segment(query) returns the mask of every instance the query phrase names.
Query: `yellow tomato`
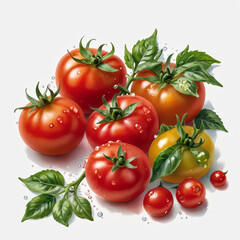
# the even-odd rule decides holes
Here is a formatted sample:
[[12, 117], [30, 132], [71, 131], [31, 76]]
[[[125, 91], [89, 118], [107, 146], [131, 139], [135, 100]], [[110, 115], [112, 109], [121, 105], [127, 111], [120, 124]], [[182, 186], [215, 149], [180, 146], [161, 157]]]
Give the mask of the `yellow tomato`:
[[[210, 136], [205, 132], [203, 132], [198, 135], [194, 141], [195, 143], [199, 142], [201, 138], [205, 141], [200, 147], [208, 151], [209, 157], [208, 164], [203, 167], [199, 165], [190, 150], [186, 149], [182, 151], [182, 159], [180, 164], [176, 170], [170, 175], [163, 177], [162, 179], [168, 182], [176, 183], [180, 183], [185, 179], [190, 177], [198, 179], [205, 175], [211, 167], [214, 161], [215, 157], [215, 153], [214, 144]], [[149, 157], [151, 166], [153, 166], [155, 159], [160, 152], [171, 146], [175, 145], [180, 136], [178, 133], [176, 128], [167, 131], [163, 133], [154, 140], [151, 145], [149, 151]], [[186, 126], [181, 127], [192, 137], [193, 131], [193, 127]]]

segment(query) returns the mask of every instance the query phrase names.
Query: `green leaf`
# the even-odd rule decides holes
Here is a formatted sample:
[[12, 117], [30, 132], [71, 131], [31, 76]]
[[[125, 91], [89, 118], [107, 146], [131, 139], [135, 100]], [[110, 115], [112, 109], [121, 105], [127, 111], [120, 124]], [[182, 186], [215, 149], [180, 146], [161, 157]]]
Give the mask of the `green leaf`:
[[51, 213], [56, 202], [56, 200], [55, 196], [48, 194], [42, 194], [38, 196], [33, 198], [26, 206], [26, 210], [24, 215], [22, 219], [22, 222], [29, 219], [37, 219], [42, 218], [47, 216]]
[[176, 170], [179, 165], [181, 161], [182, 154], [181, 150], [181, 146], [177, 145], [176, 145], [169, 147], [161, 152], [159, 153], [154, 162], [152, 175], [150, 181], [151, 182], [152, 182], [160, 178], [171, 174]]
[[126, 107], [123, 111], [123, 117], [129, 116], [136, 108], [137, 106], [140, 102], [135, 102], [137, 103], [134, 103]]
[[179, 66], [183, 65], [183, 64], [197, 61], [201, 63], [201, 65], [205, 68], [203, 69], [208, 69], [212, 64], [216, 63], [220, 63], [221, 62], [217, 60], [210, 56], [204, 52], [196, 51], [198, 50], [188, 52], [189, 48], [189, 46], [188, 45], [186, 49], [185, 49], [180, 53], [178, 55], [176, 59], [176, 65]]
[[177, 120], [177, 124], [176, 125], [177, 131], [181, 138], [181, 139], [185, 139], [187, 137], [187, 133], [185, 131], [182, 127], [182, 121], [181, 123], [177, 114], [176, 116]]
[[73, 211], [77, 217], [78, 216], [80, 218], [84, 218], [93, 221], [92, 212], [91, 206], [89, 202], [86, 198], [75, 195], [73, 200], [72, 203]]
[[64, 179], [64, 178], [60, 172], [53, 170], [44, 170], [42, 171], [30, 176], [30, 177], [25, 179], [21, 178], [19, 178], [26, 186], [26, 187], [32, 191], [39, 193], [52, 193], [58, 191], [59, 189], [64, 187], [65, 180]]
[[90, 107], [92, 110], [96, 111], [102, 115], [103, 116], [108, 116], [108, 111], [103, 109], [94, 108]]
[[102, 97], [102, 99], [103, 103], [106, 109], [109, 111], [111, 107], [109, 103], [106, 101], [105, 96], [104, 94]]
[[158, 136], [165, 132], [174, 128], [175, 128], [175, 126], [163, 124], [162, 123], [158, 132]]
[[[83, 47], [82, 42], [83, 37], [82, 37], [79, 43], [79, 51], [82, 56], [87, 59], [91, 59], [90, 58], [92, 55], [89, 50], [88, 48], [87, 50]], [[93, 39], [89, 41], [87, 45], [89, 47], [90, 42], [93, 40], [95, 39]]]
[[153, 34], [148, 38], [137, 42], [133, 47], [132, 51], [132, 55], [136, 64], [137, 64], [143, 61], [153, 61], [155, 56], [158, 52], [157, 37], [157, 30], [155, 30]]
[[128, 50], [125, 44], [125, 52], [124, 57], [125, 63], [127, 66], [129, 68], [133, 70], [134, 70], [134, 60], [131, 54]]
[[103, 62], [101, 63], [98, 65], [97, 64], [97, 68], [98, 68], [103, 71], [108, 72], [116, 72], [119, 70], [114, 68], [113, 67], [106, 63]]
[[40, 102], [35, 99], [32, 97], [28, 95], [27, 90], [26, 88], [25, 90], [26, 96], [28, 100], [32, 103], [37, 106], [40, 106]]
[[146, 62], [139, 64], [136, 69], [135, 72], [135, 73], [140, 72], [146, 70], [150, 70], [161, 64], [161, 62]]
[[104, 45], [105, 45], [107, 44], [103, 44], [101, 45], [100, 45], [97, 51], [96, 56], [102, 57], [102, 49]]
[[52, 212], [53, 214], [54, 219], [58, 222], [66, 226], [69, 226], [68, 221], [71, 218], [72, 214], [72, 207], [71, 203], [68, 199], [62, 198], [64, 199], [59, 200], [55, 205]]
[[197, 128], [200, 128], [202, 122], [203, 124], [205, 129], [220, 130], [227, 132], [228, 132], [224, 126], [222, 121], [220, 117], [213, 111], [209, 109], [202, 109], [201, 111], [194, 120], [194, 123]]
[[174, 54], [170, 54], [167, 59], [165, 64], [164, 71], [164, 72], [167, 71], [168, 68], [170, 71], [170, 66], [171, 58], [173, 55]]
[[100, 121], [96, 123], [99, 124], [111, 122], [116, 120], [109, 118], [111, 117], [107, 117], [103, 119]]
[[180, 77], [176, 79], [169, 84], [171, 85], [179, 92], [183, 94], [192, 96], [196, 97], [200, 97], [199, 96], [197, 92], [197, 84], [195, 82], [188, 79], [184, 77]]
[[191, 69], [195, 69], [201, 67], [200, 63], [198, 62], [189, 62], [191, 63], [187, 63], [178, 67], [175, 66], [173, 70], [172, 71], [173, 77], [178, 77], [180, 74], [185, 72], [186, 71], [190, 71]]
[[105, 60], [113, 55], [115, 51], [114, 45], [111, 43], [112, 48], [110, 52], [109, 52], [103, 56], [102, 55], [102, 60]]

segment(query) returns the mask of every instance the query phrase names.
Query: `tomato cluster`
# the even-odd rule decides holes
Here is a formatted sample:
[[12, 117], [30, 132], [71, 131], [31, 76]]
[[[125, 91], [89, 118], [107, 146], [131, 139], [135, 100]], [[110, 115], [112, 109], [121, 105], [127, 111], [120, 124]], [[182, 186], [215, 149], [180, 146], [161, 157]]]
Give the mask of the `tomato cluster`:
[[[91, 39], [84, 48], [81, 38], [79, 48], [73, 50], [64, 55], [57, 65], [56, 74], [56, 84], [59, 88], [55, 93], [48, 87], [42, 94], [37, 83], [36, 92], [37, 100], [25, 93], [29, 103], [24, 107], [19, 119], [19, 131], [22, 138], [29, 147], [40, 153], [50, 155], [59, 155], [67, 153], [73, 149], [82, 141], [85, 130], [88, 143], [94, 150], [89, 157], [86, 165], [85, 172], [72, 186], [77, 188], [84, 177], [92, 190], [98, 195], [108, 201], [115, 202], [127, 202], [134, 199], [144, 192], [150, 182], [160, 179], [173, 183], [180, 183], [176, 192], [176, 198], [182, 206], [192, 208], [201, 205], [205, 198], [206, 191], [204, 186], [198, 179], [204, 176], [211, 168], [215, 157], [214, 142], [204, 129], [222, 130], [227, 132], [221, 120], [213, 110], [203, 109], [205, 98], [205, 83], [223, 87], [207, 70], [212, 64], [221, 63], [204, 52], [194, 51], [189, 51], [189, 46], [177, 55], [175, 64], [171, 62], [171, 53], [164, 63], [159, 59], [163, 51], [158, 49], [157, 38], [157, 30], [151, 36], [136, 43], [130, 53], [125, 46], [125, 63], [114, 54], [115, 50], [113, 44], [110, 53], [102, 50], [104, 44], [95, 49], [90, 47]], [[151, 215], [156, 217], [163, 216], [169, 213], [173, 205], [173, 197], [170, 191], [161, 185], [147, 192], [144, 198], [143, 204], [146, 211]], [[226, 181], [225, 174], [219, 171], [211, 174], [211, 181], [214, 186], [223, 185]], [[128, 76], [125, 65], [132, 70]], [[75, 208], [80, 200], [75, 196]], [[66, 196], [70, 192], [69, 188], [65, 188]], [[85, 115], [91, 114], [85, 121]], [[76, 215], [83, 216], [76, 210]], [[67, 226], [67, 221], [60, 220]], [[187, 126], [191, 121], [193, 126]], [[63, 219], [62, 215], [56, 219]], [[57, 97], [59, 92], [62, 97]], [[91, 215], [87, 218], [92, 220]]]

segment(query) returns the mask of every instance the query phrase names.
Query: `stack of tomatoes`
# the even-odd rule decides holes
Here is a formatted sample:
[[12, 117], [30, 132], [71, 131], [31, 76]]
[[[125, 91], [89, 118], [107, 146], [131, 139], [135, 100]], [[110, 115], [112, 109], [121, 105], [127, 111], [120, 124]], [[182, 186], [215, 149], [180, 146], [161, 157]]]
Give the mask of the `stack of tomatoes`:
[[[39, 153], [50, 155], [58, 155], [67, 153], [76, 147], [82, 140], [85, 131], [89, 143], [94, 150], [88, 159], [85, 171], [86, 179], [90, 187], [96, 194], [109, 201], [116, 202], [126, 202], [132, 200], [144, 192], [150, 182], [160, 179], [174, 183], [180, 183], [177, 189], [176, 196], [179, 203], [186, 207], [195, 207], [201, 205], [205, 198], [205, 187], [198, 179], [206, 174], [212, 166], [214, 159], [214, 144], [211, 138], [203, 129], [213, 128], [203, 122], [194, 122], [194, 126], [189, 125], [201, 112], [205, 99], [205, 91], [204, 82], [219, 86], [223, 86], [206, 71], [212, 64], [220, 62], [205, 53], [197, 51], [189, 51], [188, 47], [176, 57], [176, 63], [171, 63], [171, 54], [164, 63], [160, 59], [162, 52], [157, 45], [157, 31], [153, 35], [146, 39], [139, 41], [134, 45], [131, 54], [125, 46], [125, 63], [114, 54], [114, 45], [109, 53], [103, 50], [103, 44], [98, 49], [90, 48], [91, 40], [83, 47], [81, 38], [79, 48], [65, 54], [58, 64], [56, 71], [56, 83], [59, 89], [54, 93], [48, 86], [44, 93], [40, 92], [38, 83], [36, 89], [37, 100], [25, 93], [30, 103], [24, 107], [19, 120], [19, 131], [25, 143]], [[172, 193], [161, 185], [149, 191], [144, 198], [144, 208], [151, 216], [163, 216], [169, 213], [173, 205]], [[205, 118], [212, 118], [216, 117], [213, 112], [207, 112]], [[125, 64], [132, 70], [131, 74], [127, 75]], [[90, 115], [86, 121], [84, 115]], [[57, 97], [59, 92], [62, 97]]]

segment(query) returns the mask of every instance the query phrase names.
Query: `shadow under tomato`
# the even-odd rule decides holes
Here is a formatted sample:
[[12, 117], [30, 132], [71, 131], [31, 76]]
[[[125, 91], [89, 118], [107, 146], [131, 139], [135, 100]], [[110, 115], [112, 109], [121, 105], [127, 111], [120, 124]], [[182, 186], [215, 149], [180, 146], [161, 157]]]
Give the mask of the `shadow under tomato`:
[[57, 169], [70, 172], [74, 174], [76, 174], [83, 170], [80, 168], [84, 165], [85, 161], [93, 150], [89, 145], [87, 141], [86, 136], [84, 136], [83, 141], [74, 149], [70, 152], [66, 154], [57, 156], [53, 156], [41, 154], [35, 151], [28, 147], [26, 147], [26, 153], [29, 159], [36, 164], [43, 168], [50, 168]]
[[193, 217], [197, 217], [204, 216], [206, 213], [208, 209], [208, 201], [206, 198], [201, 205], [197, 207], [193, 208], [186, 208], [182, 206], [181, 207], [181, 211], [188, 215], [188, 216]]

